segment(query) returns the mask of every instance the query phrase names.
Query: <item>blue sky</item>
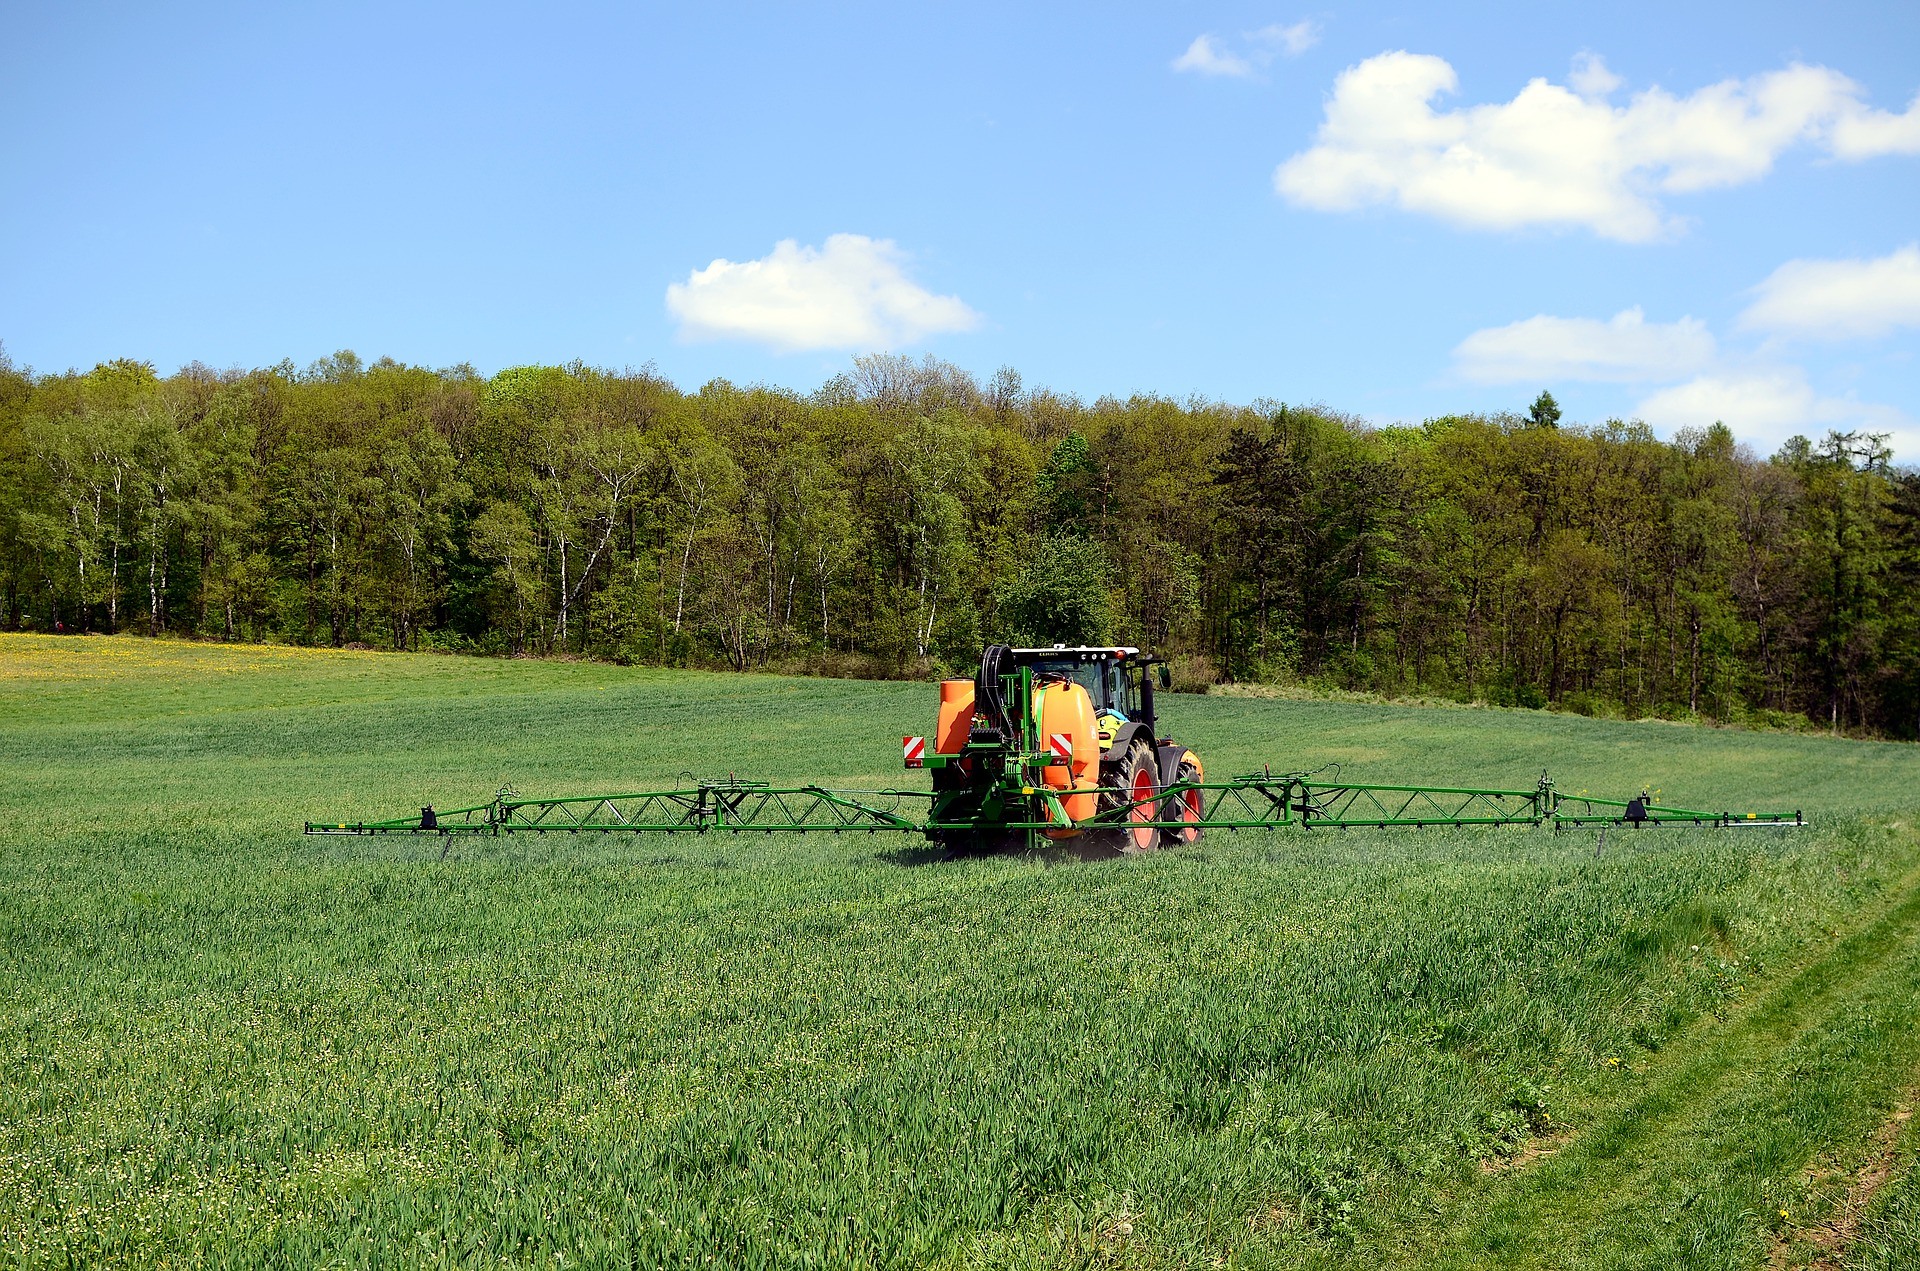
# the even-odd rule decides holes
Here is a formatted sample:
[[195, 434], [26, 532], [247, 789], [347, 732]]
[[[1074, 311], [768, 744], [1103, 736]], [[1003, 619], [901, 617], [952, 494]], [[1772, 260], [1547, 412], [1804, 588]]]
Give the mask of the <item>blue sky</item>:
[[690, 388], [715, 376], [812, 388], [862, 351], [932, 352], [985, 376], [1004, 363], [1060, 391], [1319, 401], [1386, 422], [1466, 409], [1517, 408], [1550, 387], [1575, 421], [1643, 415], [1662, 431], [1719, 416], [1765, 451], [1791, 432], [1857, 426], [1892, 432], [1903, 460], [1920, 454], [1920, 5], [974, 5], [940, 6], [17, 5], [0, 15], [0, 337], [15, 362], [53, 371], [118, 356], [245, 366], [309, 361], [341, 347], [416, 363], [655, 365]]

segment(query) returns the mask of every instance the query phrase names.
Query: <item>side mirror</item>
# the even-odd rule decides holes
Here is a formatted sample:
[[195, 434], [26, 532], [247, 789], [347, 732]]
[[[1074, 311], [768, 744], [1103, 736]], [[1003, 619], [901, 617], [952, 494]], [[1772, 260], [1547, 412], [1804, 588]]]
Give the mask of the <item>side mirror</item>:
[[1171, 690], [1171, 676], [1170, 667], [1164, 663], [1159, 663], [1156, 668], [1157, 679], [1161, 689]]

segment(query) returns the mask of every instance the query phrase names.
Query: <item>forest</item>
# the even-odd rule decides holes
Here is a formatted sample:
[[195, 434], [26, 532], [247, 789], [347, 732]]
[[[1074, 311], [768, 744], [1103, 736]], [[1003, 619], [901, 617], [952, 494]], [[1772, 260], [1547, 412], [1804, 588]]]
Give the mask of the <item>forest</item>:
[[15, 367], [0, 350], [0, 598], [6, 630], [107, 632], [888, 677], [970, 670], [984, 641], [1123, 640], [1167, 653], [1181, 688], [1257, 681], [1625, 716], [1685, 717], [1907, 737], [1920, 736], [1920, 473], [1896, 467], [1879, 435], [1831, 432], [1756, 456], [1719, 425], [1662, 439], [1634, 420], [1574, 426], [1545, 391], [1525, 409], [1381, 427], [1319, 404], [1071, 396], [1029, 386], [1009, 367], [984, 382], [934, 357], [862, 356], [812, 394], [718, 380], [685, 392], [654, 370], [524, 365], [485, 378], [467, 366], [433, 370], [341, 352], [308, 366], [218, 371], [194, 363], [169, 376], [131, 359], [54, 375]]

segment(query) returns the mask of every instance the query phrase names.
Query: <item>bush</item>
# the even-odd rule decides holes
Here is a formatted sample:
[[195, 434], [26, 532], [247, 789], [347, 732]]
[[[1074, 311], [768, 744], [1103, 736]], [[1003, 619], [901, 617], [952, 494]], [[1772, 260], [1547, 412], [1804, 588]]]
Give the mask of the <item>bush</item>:
[[1218, 671], [1211, 659], [1204, 654], [1192, 653], [1174, 655], [1167, 660], [1171, 681], [1171, 692], [1205, 694], [1220, 680]]

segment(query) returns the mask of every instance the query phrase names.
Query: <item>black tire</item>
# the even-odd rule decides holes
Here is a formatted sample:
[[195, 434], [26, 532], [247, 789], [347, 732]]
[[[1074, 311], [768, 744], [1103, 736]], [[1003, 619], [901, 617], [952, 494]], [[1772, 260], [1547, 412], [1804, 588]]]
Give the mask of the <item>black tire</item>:
[[[1160, 820], [1196, 822], [1183, 828], [1169, 828], [1162, 831], [1164, 843], [1169, 846], [1190, 846], [1201, 842], [1205, 828], [1197, 823], [1202, 814], [1203, 795], [1198, 791], [1186, 791], [1171, 795], [1162, 801]], [[1202, 777], [1198, 767], [1190, 756], [1183, 756], [1176, 773], [1175, 784], [1180, 785], [1200, 781]]]
[[[1160, 785], [1153, 750], [1145, 741], [1135, 741], [1118, 761], [1102, 765], [1101, 813], [1123, 816], [1126, 820], [1150, 822], [1158, 819]], [[1135, 829], [1117, 824], [1100, 832], [1115, 850], [1128, 853], [1147, 852], [1159, 845], [1159, 831], [1149, 825]], [[1120, 812], [1131, 804], [1135, 806], [1130, 811]]]

